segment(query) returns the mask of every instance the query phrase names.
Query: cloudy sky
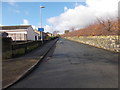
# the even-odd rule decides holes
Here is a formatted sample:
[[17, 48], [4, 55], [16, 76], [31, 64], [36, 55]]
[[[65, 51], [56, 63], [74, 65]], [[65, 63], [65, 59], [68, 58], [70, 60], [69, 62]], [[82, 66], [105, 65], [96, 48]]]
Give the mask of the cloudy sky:
[[27, 25], [29, 24], [33, 26], [33, 28], [37, 28], [40, 27], [40, 10], [39, 6], [44, 6], [46, 7], [42, 9], [42, 13], [43, 17], [42, 16], [43, 22], [42, 21], [44, 29], [45, 27], [45, 32], [52, 32], [57, 30], [58, 31], [61, 33], [64, 33], [64, 30], [75, 29], [79, 29], [84, 27], [92, 23], [97, 19], [95, 18], [106, 18], [104, 19], [110, 18], [114, 18], [118, 16], [118, 1], [120, 0], [87, 0], [83, 2], [2, 2], [2, 23], [0, 23], [0, 25]]

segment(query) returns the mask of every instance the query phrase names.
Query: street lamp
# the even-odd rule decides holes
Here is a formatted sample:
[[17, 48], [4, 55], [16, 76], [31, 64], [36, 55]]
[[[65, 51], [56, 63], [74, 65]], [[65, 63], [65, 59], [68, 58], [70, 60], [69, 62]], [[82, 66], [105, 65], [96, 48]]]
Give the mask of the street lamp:
[[[44, 6], [40, 6], [40, 10], [41, 22], [41, 29], [42, 27], [42, 8], [46, 8]], [[42, 30], [40, 34], [41, 34], [41, 41], [43, 42]]]

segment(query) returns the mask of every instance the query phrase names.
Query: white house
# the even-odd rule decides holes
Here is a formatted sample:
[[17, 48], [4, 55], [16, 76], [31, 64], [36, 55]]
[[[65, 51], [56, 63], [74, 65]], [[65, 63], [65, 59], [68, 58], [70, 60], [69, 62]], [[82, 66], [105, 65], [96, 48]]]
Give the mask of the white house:
[[13, 41], [26, 40], [38, 40], [39, 38], [39, 34], [35, 32], [31, 25], [21, 25], [17, 26], [0, 26], [0, 33], [4, 32], [8, 33], [8, 37], [11, 37]]

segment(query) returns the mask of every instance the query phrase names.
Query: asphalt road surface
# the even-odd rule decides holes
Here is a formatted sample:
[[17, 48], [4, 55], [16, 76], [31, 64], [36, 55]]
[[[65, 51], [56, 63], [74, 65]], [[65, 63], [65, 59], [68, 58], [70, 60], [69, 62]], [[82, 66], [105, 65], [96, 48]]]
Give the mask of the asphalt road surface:
[[91, 46], [78, 43], [63, 39], [60, 39], [57, 43], [48, 54], [46, 58], [40, 64], [33, 72], [24, 79], [17, 83], [13, 86], [10, 88], [118, 88], [118, 54], [101, 49], [96, 48]]

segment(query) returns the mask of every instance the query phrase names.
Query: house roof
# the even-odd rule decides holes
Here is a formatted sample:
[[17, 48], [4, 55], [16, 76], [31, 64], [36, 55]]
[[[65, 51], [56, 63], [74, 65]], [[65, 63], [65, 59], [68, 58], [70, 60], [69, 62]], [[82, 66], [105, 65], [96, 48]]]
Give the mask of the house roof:
[[0, 30], [6, 30], [19, 29], [26, 29], [32, 26], [30, 25], [19, 25], [17, 26], [0, 26]]

